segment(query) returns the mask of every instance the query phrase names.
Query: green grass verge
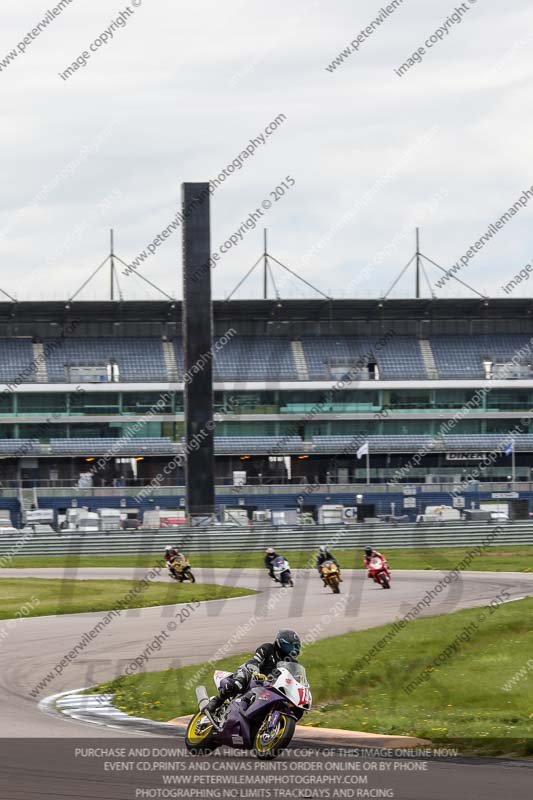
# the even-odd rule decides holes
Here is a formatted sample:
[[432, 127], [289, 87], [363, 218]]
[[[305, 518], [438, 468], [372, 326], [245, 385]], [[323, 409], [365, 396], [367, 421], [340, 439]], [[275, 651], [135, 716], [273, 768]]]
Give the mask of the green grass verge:
[[[502, 687], [533, 659], [533, 597], [500, 606], [492, 612], [486, 607], [410, 622], [360, 669], [353, 666], [393, 628], [389, 625], [321, 640], [305, 647], [301, 659], [307, 669], [314, 700], [314, 710], [305, 716], [304, 724], [390, 734], [412, 735], [432, 740], [435, 746], [456, 746], [462, 752], [488, 755], [533, 756], [533, 670], [526, 668], [523, 676], [508, 692]], [[194, 690], [185, 688], [188, 681], [204, 683], [212, 692], [212, 668], [206, 665], [201, 679], [195, 678], [202, 664], [162, 672], [120, 677], [91, 691], [114, 691], [116, 705], [129, 713], [163, 721], [195, 711]], [[465, 641], [460, 640], [458, 650], [434, 670], [427, 666], [474, 621], [479, 625], [474, 634]], [[233, 670], [249, 654], [241, 654], [217, 662], [217, 668]], [[404, 690], [418, 674], [428, 675], [428, 680], [409, 693]], [[486, 618], [479, 622], [481, 612]]]
[[[30, 567], [58, 567], [69, 566], [92, 567], [154, 567], [162, 554], [142, 554], [133, 556], [114, 555], [104, 556], [16, 556], [7, 566], [17, 568]], [[384, 551], [393, 570], [412, 569], [451, 569], [463, 559], [469, 551], [469, 547], [445, 548], [389, 549], [384, 542], [378, 548]], [[507, 547], [489, 547], [482, 555], [473, 558], [468, 570], [487, 571], [533, 571], [533, 546]], [[247, 552], [213, 552], [207, 553], [190, 554], [192, 566], [226, 568], [230, 567], [263, 568], [263, 554]], [[334, 550], [342, 566], [346, 568], [362, 568], [362, 550]], [[293, 568], [305, 568], [314, 563], [314, 551], [283, 551]]]
[[246, 589], [205, 584], [151, 583], [146, 587], [138, 581], [116, 580], [80, 580], [13, 578], [1, 578], [0, 583], [0, 619], [22, 617], [65, 614], [109, 610], [116, 608], [136, 608], [243, 596], [256, 593]]

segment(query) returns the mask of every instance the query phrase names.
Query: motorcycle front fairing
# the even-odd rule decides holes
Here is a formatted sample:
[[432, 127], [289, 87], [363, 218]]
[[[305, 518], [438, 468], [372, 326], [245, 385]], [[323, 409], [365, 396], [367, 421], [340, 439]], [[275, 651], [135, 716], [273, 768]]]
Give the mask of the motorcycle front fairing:
[[254, 718], [260, 710], [264, 714], [265, 706], [276, 704], [278, 709], [288, 716], [298, 720], [302, 717], [303, 713], [311, 709], [312, 699], [304, 668], [298, 663], [279, 662], [275, 671], [268, 682], [258, 682], [252, 681], [252, 686], [248, 693], [254, 695], [247, 701], [248, 707], [244, 713], [245, 717]]
[[224, 722], [223, 729], [215, 734], [214, 738], [218, 744], [242, 747], [246, 749], [252, 749], [255, 736], [259, 727], [269, 712], [269, 707], [277, 706], [277, 712], [281, 712], [298, 720], [304, 712], [292, 706], [278, 692], [259, 683], [253, 681], [253, 686], [243, 695], [231, 700], [228, 714]]
[[273, 565], [273, 569], [276, 574], [281, 574], [286, 571], [290, 569], [289, 563], [283, 556], [279, 556], [274, 560]]
[[[243, 695], [232, 700], [222, 731], [218, 732], [215, 738], [221, 744], [241, 746], [247, 749], [252, 748], [256, 732], [271, 709], [275, 709], [271, 722], [274, 726], [277, 722], [277, 715], [281, 713], [298, 721], [305, 711], [310, 709], [312, 700], [304, 670], [300, 665], [286, 664], [282, 662], [269, 682], [252, 680], [248, 689]], [[219, 686], [222, 679], [231, 673], [215, 671], [215, 683]], [[304, 680], [301, 684], [291, 673], [294, 667], [300, 676], [303, 672]]]
[[379, 557], [375, 556], [370, 560], [369, 567], [370, 571], [376, 575], [383, 571], [388, 573], [388, 569], [386, 564], [384, 560]]

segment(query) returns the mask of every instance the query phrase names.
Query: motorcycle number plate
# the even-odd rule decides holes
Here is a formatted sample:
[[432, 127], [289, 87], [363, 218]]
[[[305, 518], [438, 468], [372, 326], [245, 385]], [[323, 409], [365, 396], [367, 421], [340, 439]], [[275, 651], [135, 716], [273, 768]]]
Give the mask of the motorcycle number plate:
[[305, 705], [309, 704], [310, 700], [310, 693], [308, 689], [300, 687], [298, 690], [299, 696], [299, 700], [298, 705]]

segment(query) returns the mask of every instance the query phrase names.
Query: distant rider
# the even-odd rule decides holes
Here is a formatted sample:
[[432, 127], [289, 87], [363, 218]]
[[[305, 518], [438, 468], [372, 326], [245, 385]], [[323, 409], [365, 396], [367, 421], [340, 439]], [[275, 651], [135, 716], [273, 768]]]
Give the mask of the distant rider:
[[369, 569], [370, 565], [370, 562], [373, 557], [377, 557], [382, 559], [385, 567], [388, 571], [388, 564], [385, 556], [368, 545], [364, 550], [365, 554], [364, 561], [365, 569], [369, 570], [366, 577], [373, 578], [373, 577]]
[[266, 643], [259, 646], [253, 657], [243, 664], [233, 673], [222, 680], [218, 694], [210, 700], [204, 711], [210, 718], [225, 701], [245, 692], [252, 678], [263, 680], [275, 670], [277, 663], [281, 661], [296, 662], [301, 649], [301, 642], [297, 633], [292, 630], [279, 630], [274, 643]]
[[167, 564], [173, 560], [177, 555], [178, 554], [178, 550], [176, 546], [172, 545], [167, 545], [165, 548], [165, 560]]
[[179, 554], [178, 551], [177, 546], [171, 545], [167, 545], [165, 548], [165, 560], [167, 564], [169, 570], [177, 579], [177, 574], [175, 569], [171, 565], [172, 561], [177, 558]]
[[278, 556], [274, 548], [270, 547], [266, 550], [264, 561], [270, 577], [274, 579], [273, 564], [274, 561]]
[[340, 566], [338, 562], [333, 555], [329, 551], [326, 546], [320, 546], [318, 554], [316, 560], [316, 566], [317, 570], [325, 585], [327, 585], [325, 580], [322, 574], [322, 565], [327, 561], [333, 561], [337, 566], [340, 571]]

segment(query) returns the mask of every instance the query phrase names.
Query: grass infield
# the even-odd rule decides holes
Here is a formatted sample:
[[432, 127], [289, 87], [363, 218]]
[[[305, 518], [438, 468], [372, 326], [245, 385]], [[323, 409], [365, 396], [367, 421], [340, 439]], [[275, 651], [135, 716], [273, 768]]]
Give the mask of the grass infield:
[[[533, 754], [533, 597], [519, 601], [411, 621], [398, 632], [390, 625], [320, 640], [304, 647], [300, 660], [307, 667], [315, 707], [302, 721], [308, 725], [392, 734], [413, 735], [432, 740], [435, 746], [457, 747], [462, 753], [523, 757]], [[196, 710], [194, 684], [203, 682], [213, 694], [212, 665], [195, 665], [182, 668], [118, 678], [92, 691], [114, 691], [116, 705], [129, 713], [164, 721]], [[241, 654], [216, 662], [216, 668], [232, 670], [249, 655]], [[384, 647], [375, 647], [388, 632], [391, 636]], [[372, 657], [364, 658], [375, 646]], [[450, 655], [442, 658], [443, 651], [451, 651]]]
[[[26, 567], [60, 567], [64, 566], [95, 567], [153, 567], [161, 558], [163, 553], [153, 554], [94, 556], [81, 555], [61, 556], [15, 556], [5, 567], [21, 568]], [[407, 549], [390, 549], [383, 543], [374, 545], [386, 555], [392, 570], [411, 569], [427, 569], [450, 570], [462, 561], [474, 547]], [[486, 548], [482, 554], [474, 557], [468, 566], [468, 570], [479, 571], [533, 571], [533, 546], [496, 546]], [[193, 566], [225, 568], [235, 567], [250, 568], [263, 568], [263, 552], [228, 552], [192, 553], [190, 559]], [[315, 551], [282, 550], [293, 569], [314, 567]], [[334, 554], [344, 568], [363, 568], [363, 549], [334, 550]]]
[[251, 590], [207, 584], [150, 583], [145, 587], [140, 581], [122, 580], [90, 580], [11, 578], [0, 578], [0, 619], [6, 619], [100, 611], [104, 610], [138, 608], [243, 596], [256, 593]]

